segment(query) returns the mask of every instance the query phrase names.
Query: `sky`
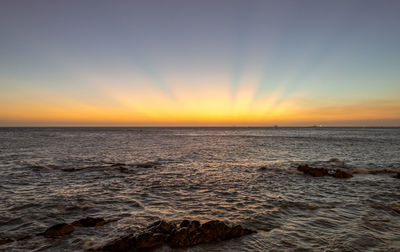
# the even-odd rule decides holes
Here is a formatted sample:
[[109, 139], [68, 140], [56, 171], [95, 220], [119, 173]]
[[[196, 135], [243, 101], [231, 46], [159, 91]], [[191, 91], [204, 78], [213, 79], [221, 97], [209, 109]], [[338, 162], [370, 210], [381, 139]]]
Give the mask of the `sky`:
[[323, 0], [220, 0], [144, 1], [60, 0], [0, 0], [0, 126], [274, 126], [309, 126], [313, 125], [336, 126], [400, 126], [400, 1], [337, 0], [333, 1]]

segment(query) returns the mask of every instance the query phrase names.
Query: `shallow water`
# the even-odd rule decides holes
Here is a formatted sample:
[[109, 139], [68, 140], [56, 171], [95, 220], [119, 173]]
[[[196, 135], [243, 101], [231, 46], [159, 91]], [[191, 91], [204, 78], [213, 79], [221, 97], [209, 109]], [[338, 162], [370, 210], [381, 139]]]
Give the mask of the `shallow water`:
[[[256, 234], [220, 243], [196, 246], [186, 251], [310, 251], [400, 251], [400, 215], [392, 209], [400, 204], [400, 180], [392, 178], [393, 172], [400, 172], [400, 128], [0, 128], [0, 237], [9, 237], [15, 240], [31, 234], [33, 239], [19, 241], [0, 246], [0, 250], [68, 251], [92, 248], [112, 239], [137, 230], [160, 218], [173, 221], [186, 218], [204, 221], [215, 219], [225, 220], [257, 230]], [[41, 236], [34, 236], [55, 223], [70, 222], [87, 216], [100, 217], [119, 220], [101, 227], [78, 228], [70, 235], [57, 239], [47, 239]], [[351, 179], [336, 179], [331, 177], [311, 178], [296, 172], [296, 165], [306, 162], [315, 166], [342, 168], [349, 171], [362, 170], [364, 174], [356, 174]], [[167, 246], [160, 250], [171, 251]]]

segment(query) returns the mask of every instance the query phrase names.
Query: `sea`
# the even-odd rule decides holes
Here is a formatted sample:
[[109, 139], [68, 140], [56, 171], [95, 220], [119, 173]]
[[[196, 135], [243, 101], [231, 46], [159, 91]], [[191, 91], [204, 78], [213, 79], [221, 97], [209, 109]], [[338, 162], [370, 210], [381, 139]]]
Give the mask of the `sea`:
[[[117, 238], [135, 232], [160, 219], [175, 222], [185, 219], [202, 221], [219, 220], [241, 225], [257, 231], [257, 233], [226, 241], [174, 250], [166, 246], [156, 248], [151, 251], [400, 251], [400, 179], [394, 177], [400, 170], [400, 128], [383, 128], [273, 127], [265, 128], [243, 127], [182, 127], [162, 128], [106, 127], [24, 128], [0, 128], [0, 238], [8, 238], [16, 241], [0, 245], [0, 251], [83, 251], [93, 249]], [[46, 238], [38, 234], [57, 223], [69, 223], [87, 217], [99, 217], [115, 221], [100, 227], [80, 227], [68, 235], [57, 238]], [[353, 172], [353, 178], [341, 179], [330, 177], [311, 177], [298, 172], [296, 168], [301, 164]]]

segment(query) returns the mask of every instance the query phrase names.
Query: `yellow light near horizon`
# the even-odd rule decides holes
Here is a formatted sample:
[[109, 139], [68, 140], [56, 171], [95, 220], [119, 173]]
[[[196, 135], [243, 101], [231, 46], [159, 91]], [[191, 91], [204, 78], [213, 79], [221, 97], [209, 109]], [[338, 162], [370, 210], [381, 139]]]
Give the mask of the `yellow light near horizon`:
[[184, 85], [184, 81], [171, 87], [170, 94], [149, 82], [136, 85], [129, 79], [121, 79], [110, 84], [109, 80], [101, 78], [87, 81], [96, 92], [100, 92], [102, 99], [75, 99], [61, 94], [38, 90], [16, 96], [5, 96], [0, 94], [0, 121], [18, 121], [52, 123], [64, 123], [96, 125], [192, 125], [259, 125], [292, 124], [310, 121], [358, 120], [375, 119], [385, 119], [398, 118], [398, 111], [400, 111], [400, 102], [393, 102], [387, 103], [367, 101], [361, 101], [338, 105], [327, 105], [325, 101], [308, 100], [304, 98], [309, 94], [298, 93], [284, 96], [283, 88], [278, 88], [269, 94], [259, 95], [254, 81], [250, 80], [244, 85], [239, 86], [237, 93], [232, 96], [230, 86], [222, 79], [216, 79], [214, 84], [202, 85], [199, 80], [197, 85]]

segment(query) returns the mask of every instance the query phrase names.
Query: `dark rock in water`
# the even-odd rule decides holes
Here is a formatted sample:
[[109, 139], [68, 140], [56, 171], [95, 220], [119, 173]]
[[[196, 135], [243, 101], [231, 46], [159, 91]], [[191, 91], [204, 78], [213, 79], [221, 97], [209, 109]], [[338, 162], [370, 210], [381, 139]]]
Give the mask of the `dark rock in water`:
[[319, 177], [323, 176], [328, 175], [329, 171], [328, 169], [322, 168], [314, 168], [310, 167], [306, 164], [307, 165], [299, 165], [297, 169], [298, 170], [302, 172], [307, 175], [315, 177]]
[[258, 169], [259, 171], [263, 171], [267, 170], [267, 167], [265, 166], [263, 166]]
[[168, 235], [160, 233], [145, 232], [136, 236], [132, 235], [125, 236], [103, 246], [100, 250], [107, 251], [132, 251], [142, 249], [155, 247], [163, 244], [168, 240]]
[[246, 235], [253, 233], [254, 233], [254, 231], [249, 229], [243, 228], [242, 226], [238, 225], [235, 226], [231, 229], [230, 236], [232, 238], [240, 237]]
[[190, 227], [193, 227], [197, 228], [201, 226], [201, 223], [198, 221], [194, 220], [190, 222]]
[[391, 207], [393, 211], [397, 213], [399, 216], [400, 214], [400, 205], [392, 205], [392, 207]]
[[190, 245], [190, 237], [189, 228], [187, 227], [180, 227], [172, 232], [172, 233], [169, 240], [168, 241], [168, 245], [171, 247], [185, 247]]
[[354, 176], [350, 173], [339, 169], [330, 170], [325, 168], [315, 168], [311, 167], [306, 164], [304, 165], [299, 165], [297, 168], [297, 170], [302, 172], [307, 175], [314, 177], [320, 177], [328, 175], [337, 178], [350, 178]]
[[13, 242], [15, 240], [13, 240], [9, 238], [0, 238], [0, 245], [1, 245]]
[[395, 178], [400, 179], [400, 172], [397, 173], [397, 174], [392, 177]]
[[216, 242], [238, 237], [256, 232], [245, 228], [244, 228], [239, 225], [233, 226], [229, 226], [223, 222], [217, 220], [215, 221], [210, 221], [201, 225], [199, 221], [193, 221], [185, 220], [180, 223], [179, 227], [174, 224], [161, 220], [151, 225], [142, 233], [136, 236], [130, 235], [123, 237], [103, 246], [100, 250], [109, 251], [131, 251], [151, 248], [165, 244], [167, 244], [173, 248], [183, 248], [205, 243]]
[[82, 170], [82, 168], [78, 169], [79, 168], [65, 168], [60, 170], [63, 170], [61, 171], [68, 172], [74, 172]]
[[205, 242], [220, 241], [227, 239], [230, 231], [229, 227], [223, 222], [217, 220], [215, 221], [211, 221], [204, 223], [201, 227], [204, 234]]
[[183, 227], [189, 227], [190, 223], [190, 221], [188, 220], [183, 220], [180, 224], [181, 229]]
[[157, 221], [146, 228], [151, 232], [156, 233], [168, 233], [175, 229], [176, 229], [176, 225], [165, 221], [163, 220], [159, 220], [161, 221]]
[[99, 249], [99, 250], [106, 251], [127, 251], [136, 249], [136, 236], [132, 235], [128, 235], [120, 238], [109, 243], [100, 248]]
[[[103, 218], [99, 218], [87, 217], [71, 223], [72, 224], [64, 223], [57, 224], [47, 229], [45, 232], [37, 234], [38, 235], [43, 235], [48, 238], [52, 238], [54, 237], [61, 236], [69, 234], [73, 232], [75, 228], [73, 227], [95, 227], [102, 226], [111, 222], [116, 221], [114, 220], [104, 220]], [[17, 240], [25, 240], [30, 239], [33, 237], [29, 236], [26, 236]]]
[[247, 229], [243, 228], [239, 225], [234, 226], [232, 227], [227, 225], [223, 222], [216, 220], [207, 222], [200, 226], [198, 221], [193, 221], [189, 223], [185, 221], [184, 224], [188, 224], [187, 226], [179, 228], [172, 233], [168, 242], [169, 246], [174, 248], [194, 246], [203, 243], [208, 243], [221, 241], [242, 236], [244, 235], [253, 233], [254, 231]]
[[124, 166], [127, 164], [121, 163], [116, 163], [114, 164], [113, 164], [109, 167], [117, 167]]
[[33, 238], [31, 235], [27, 235], [23, 237], [17, 239], [17, 241], [29, 240]]
[[350, 173], [346, 172], [342, 170], [336, 169], [338, 170], [335, 170], [332, 176], [336, 178], [350, 178], [354, 176]]
[[168, 235], [160, 233], [153, 233], [149, 232], [147, 233], [143, 233], [139, 235], [136, 237], [135, 248], [140, 249], [145, 248], [149, 248], [158, 246], [163, 244], [167, 241], [168, 237]]
[[61, 224], [57, 224], [47, 229], [43, 234], [45, 237], [50, 238], [66, 235], [73, 232], [74, 230], [74, 226], [70, 224], [64, 223], [59, 223]]
[[121, 166], [122, 167], [118, 167], [119, 171], [122, 173], [129, 173], [129, 169], [125, 167]]
[[150, 163], [140, 163], [136, 164], [136, 167], [139, 168], [155, 168], [156, 166], [156, 164]]
[[102, 226], [108, 223], [108, 221], [106, 221], [102, 218], [100, 218], [86, 217], [86, 218], [78, 220], [79, 221], [75, 221], [71, 224], [74, 226], [83, 227], [89, 227]]

